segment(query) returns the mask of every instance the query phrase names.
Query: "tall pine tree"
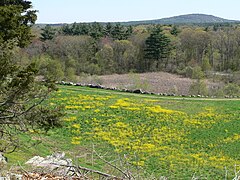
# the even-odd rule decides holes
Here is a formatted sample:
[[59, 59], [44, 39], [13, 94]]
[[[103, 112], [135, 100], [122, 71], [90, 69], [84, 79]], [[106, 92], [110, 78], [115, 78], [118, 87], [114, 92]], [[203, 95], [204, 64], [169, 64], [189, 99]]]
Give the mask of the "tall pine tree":
[[170, 47], [170, 40], [163, 32], [160, 26], [158, 25], [152, 29], [150, 36], [146, 39], [145, 45], [146, 45], [144, 50], [145, 54], [144, 56], [146, 63], [145, 67], [146, 65], [147, 70], [149, 70], [151, 66], [155, 61], [157, 70], [159, 65], [163, 59], [168, 57], [170, 53], [171, 48]]
[[40, 38], [42, 41], [51, 40], [53, 39], [56, 33], [55, 29], [53, 29], [50, 25], [46, 25], [45, 27], [40, 30], [44, 31], [41, 33], [41, 37]]
[[17, 44], [18, 46], [23, 47], [27, 45], [30, 41], [32, 36], [31, 33], [31, 25], [33, 25], [37, 18], [36, 14], [37, 10], [31, 10], [32, 5], [30, 1], [22, 0], [1, 0], [0, 3], [0, 43], [2, 43], [10, 40], [14, 40]]

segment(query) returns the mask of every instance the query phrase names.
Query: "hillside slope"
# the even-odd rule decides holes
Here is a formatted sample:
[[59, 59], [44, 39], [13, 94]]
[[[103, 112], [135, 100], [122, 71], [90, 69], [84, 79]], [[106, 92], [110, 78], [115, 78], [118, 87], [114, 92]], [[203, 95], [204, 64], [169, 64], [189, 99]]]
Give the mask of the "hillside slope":
[[187, 15], [182, 15], [166, 18], [152, 20], [138, 21], [134, 21], [124, 22], [123, 24], [129, 25], [146, 24], [195, 24], [214, 23], [234, 23], [239, 21], [225, 19], [211, 15], [201, 14], [185, 14]]

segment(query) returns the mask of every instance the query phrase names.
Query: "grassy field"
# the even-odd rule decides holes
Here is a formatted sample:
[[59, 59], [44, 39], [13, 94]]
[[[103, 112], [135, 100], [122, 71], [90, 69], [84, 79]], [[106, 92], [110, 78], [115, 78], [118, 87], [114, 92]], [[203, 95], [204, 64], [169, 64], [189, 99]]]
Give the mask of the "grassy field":
[[[56, 92], [48, 103], [51, 108], [57, 105], [62, 105], [66, 114], [63, 119], [64, 123], [64, 127], [50, 131], [48, 135], [41, 135], [37, 132], [30, 132], [29, 135], [22, 135], [22, 141], [26, 142], [32, 138], [33, 141], [17, 152], [7, 155], [10, 160], [10, 165], [17, 162], [22, 163], [34, 155], [47, 155], [57, 151], [63, 151], [77, 163], [89, 167], [103, 171], [111, 171], [106, 166], [104, 162], [99, 159], [94, 161], [89, 149], [93, 149], [108, 161], [117, 160], [113, 162], [122, 168], [132, 168], [134, 172], [146, 177], [158, 177], [163, 176], [173, 179], [190, 179], [194, 176], [204, 179], [231, 179], [235, 176], [235, 172], [240, 170], [240, 157], [239, 153], [240, 145], [240, 100], [209, 100], [174, 98], [170, 99], [166, 97], [125, 93], [87, 88], [83, 87], [75, 87], [61, 86], [58, 92]], [[36, 146], [30, 146], [33, 142]]]

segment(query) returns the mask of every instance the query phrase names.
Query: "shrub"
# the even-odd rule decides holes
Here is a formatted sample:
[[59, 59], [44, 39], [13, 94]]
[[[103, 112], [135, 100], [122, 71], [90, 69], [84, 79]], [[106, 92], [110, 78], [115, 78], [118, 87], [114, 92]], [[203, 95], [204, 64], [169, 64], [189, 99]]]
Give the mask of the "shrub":
[[208, 95], [208, 89], [206, 83], [202, 80], [198, 80], [194, 82], [193, 82], [191, 86], [190, 85], [189, 93], [195, 95]]
[[191, 78], [192, 78], [193, 70], [194, 69], [190, 66], [187, 66], [185, 69], [185, 76]]
[[203, 79], [204, 77], [204, 73], [201, 68], [202, 67], [197, 66], [192, 69], [192, 74], [191, 78], [194, 79]]
[[225, 86], [223, 90], [225, 95], [233, 96], [237, 96], [240, 95], [240, 88], [237, 84], [229, 83], [229, 84]]

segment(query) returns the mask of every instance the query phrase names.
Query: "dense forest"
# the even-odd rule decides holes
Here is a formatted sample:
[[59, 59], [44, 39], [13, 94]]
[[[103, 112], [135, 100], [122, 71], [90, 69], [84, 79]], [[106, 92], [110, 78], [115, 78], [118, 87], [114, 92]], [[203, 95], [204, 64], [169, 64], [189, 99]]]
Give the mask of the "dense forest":
[[40, 74], [45, 75], [56, 80], [70, 80], [74, 81], [77, 77], [85, 74], [92, 75], [96, 75], [111, 74], [115, 73], [120, 74], [132, 72], [137, 73], [163, 71], [177, 74], [196, 79], [213, 75], [216, 72], [223, 72], [235, 76], [230, 81], [236, 77], [240, 68], [240, 26], [236, 24], [216, 24], [194, 25], [149, 25], [125, 26], [119, 23], [96, 23], [76, 23], [69, 25], [68, 24], [58, 27], [47, 25], [42, 28], [37, 27], [33, 28], [34, 33], [37, 35], [31, 44], [26, 48], [20, 51], [21, 63], [27, 63], [27, 61], [36, 61], [40, 69]]

